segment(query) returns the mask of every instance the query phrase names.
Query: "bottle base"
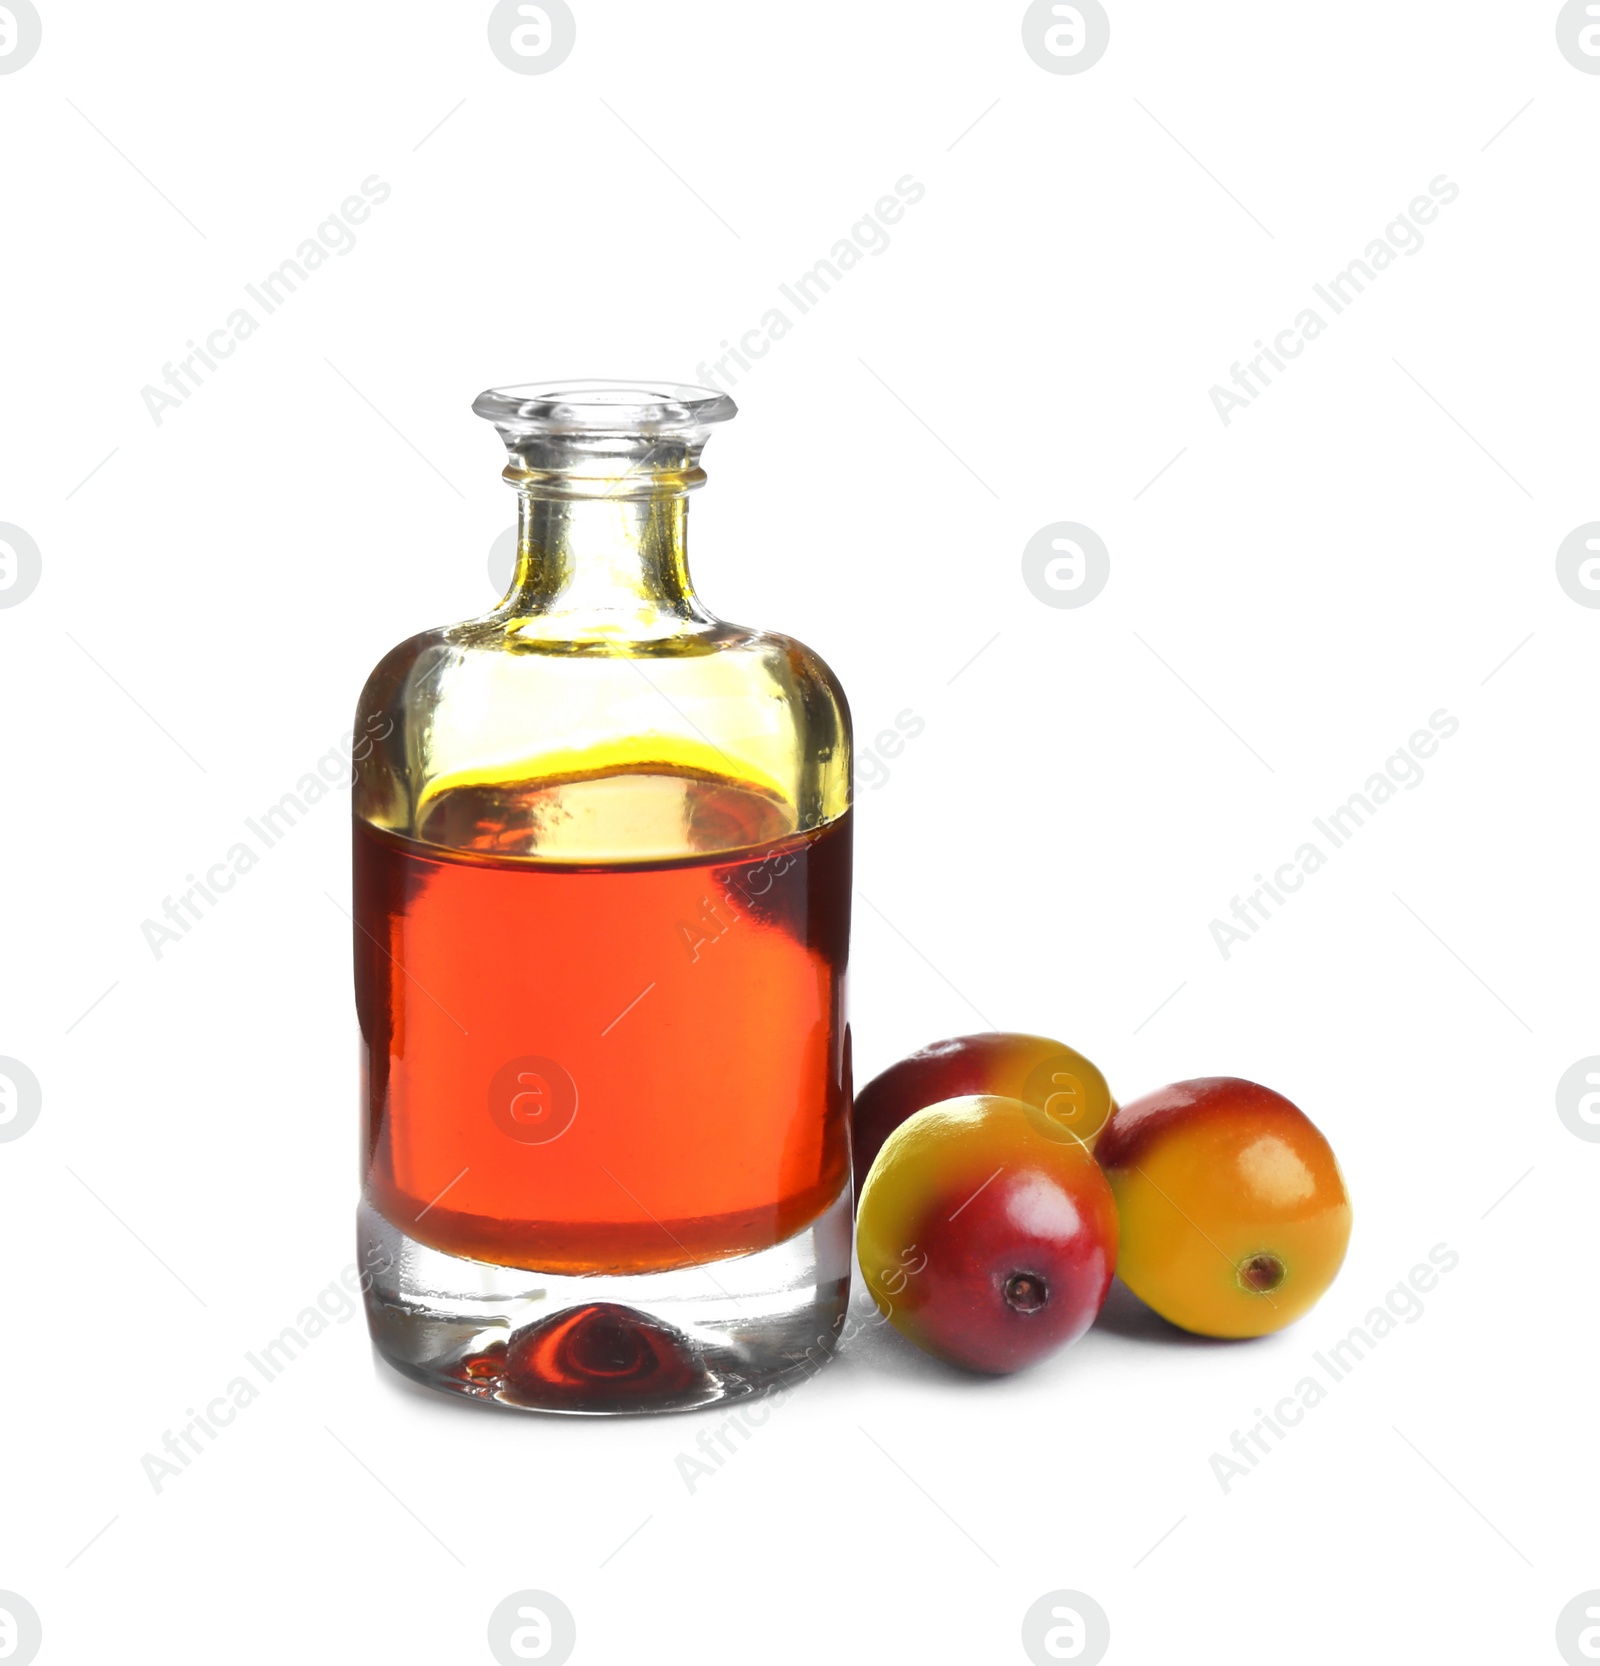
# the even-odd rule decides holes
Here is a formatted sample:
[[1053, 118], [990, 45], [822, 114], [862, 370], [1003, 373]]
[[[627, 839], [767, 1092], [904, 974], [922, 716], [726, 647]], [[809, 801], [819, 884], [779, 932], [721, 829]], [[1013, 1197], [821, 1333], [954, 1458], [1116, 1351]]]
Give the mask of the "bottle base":
[[542, 1273], [448, 1255], [410, 1237], [364, 1200], [358, 1212], [359, 1265], [366, 1269], [366, 1310], [373, 1343], [386, 1361], [409, 1378], [443, 1392], [505, 1409], [579, 1415], [637, 1414], [687, 1410], [796, 1384], [831, 1358], [848, 1303], [851, 1253], [851, 1196], [848, 1182], [834, 1202], [800, 1232], [766, 1250], [692, 1267], [648, 1274], [579, 1276]]

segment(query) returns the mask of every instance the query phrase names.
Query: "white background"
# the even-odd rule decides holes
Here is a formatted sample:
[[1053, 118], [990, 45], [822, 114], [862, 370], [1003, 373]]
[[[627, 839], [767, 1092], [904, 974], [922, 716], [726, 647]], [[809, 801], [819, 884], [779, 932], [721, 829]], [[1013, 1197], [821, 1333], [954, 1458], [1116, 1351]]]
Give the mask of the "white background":
[[[5, 1304], [0, 1584], [35, 1605], [48, 1661], [487, 1660], [487, 1615], [520, 1587], [556, 1592], [577, 1617], [577, 1661], [1022, 1661], [1021, 1616], [1042, 1593], [1069, 1586], [1101, 1603], [1123, 1662], [1554, 1661], [1556, 1613], [1600, 1578], [1593, 1552], [1596, 1186], [1600, 1155], [1557, 1118], [1556, 1080], [1600, 1045], [1594, 1022], [1594, 612], [1557, 586], [1557, 544], [1599, 514], [1594, 159], [1600, 86], [1557, 52], [1554, 4], [1111, 0], [1111, 49], [1086, 73], [1049, 75], [1022, 50], [1019, 3], [799, 8], [577, 0], [577, 49], [551, 74], [513, 74], [487, 48], [487, 6], [41, 3], [43, 49], [0, 85], [0, 517], [38, 540], [42, 582], [0, 620], [4, 777], [0, 1047], [43, 1083], [39, 1123], [0, 1150], [0, 1264]], [[159, 1494], [140, 1462], [352, 1261], [356, 1114], [344, 793], [331, 795], [159, 961], [140, 927], [337, 742], [369, 665], [404, 635], [490, 607], [486, 554], [513, 516], [498, 439], [467, 407], [485, 385], [580, 373], [691, 379], [908, 173], [927, 195], [733, 390], [742, 415], [713, 438], [692, 527], [698, 588], [719, 613], [799, 635], [843, 678], [863, 746], [909, 707], [927, 727], [860, 803], [853, 1008], [859, 1081], [926, 1040], [994, 1025], [1056, 1034], [1095, 1057], [1122, 1098], [1192, 1074], [1246, 1074], [1291, 1095], [1333, 1140], [1357, 1205], [1350, 1259], [1324, 1304], [1288, 1333], [1250, 1346], [1184, 1344], [1132, 1311], [1016, 1379], [958, 1379], [885, 1331], [854, 1345], [691, 1495], [674, 1462], [715, 1415], [596, 1423], [490, 1416], [409, 1393], [372, 1360], [360, 1320], [336, 1325]], [[1271, 922], [1224, 960], [1207, 928], [1442, 707], [1461, 730]], [[1441, 1242], [1461, 1264], [1267, 1459], [1224, 1494], [1209, 1461]], [[1460, 196], [1254, 405], [1223, 426], [1208, 395], [1444, 173]], [[140, 395], [375, 173], [393, 193], [323, 267], [159, 426]], [[1022, 583], [1024, 543], [1061, 519], [1091, 525], [1111, 550], [1110, 583], [1086, 608], [1046, 607]]]

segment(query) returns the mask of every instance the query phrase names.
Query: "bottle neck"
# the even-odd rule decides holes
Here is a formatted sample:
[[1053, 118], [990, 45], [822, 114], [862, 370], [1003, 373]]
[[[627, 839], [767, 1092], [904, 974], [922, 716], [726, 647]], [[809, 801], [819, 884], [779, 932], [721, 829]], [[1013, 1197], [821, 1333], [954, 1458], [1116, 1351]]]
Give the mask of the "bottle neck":
[[559, 626], [562, 636], [653, 637], [680, 632], [686, 626], [713, 622], [694, 594], [687, 563], [687, 497], [685, 492], [666, 490], [637, 495], [551, 496], [519, 489], [518, 560], [513, 589], [505, 605], [529, 629], [538, 630], [538, 621]]

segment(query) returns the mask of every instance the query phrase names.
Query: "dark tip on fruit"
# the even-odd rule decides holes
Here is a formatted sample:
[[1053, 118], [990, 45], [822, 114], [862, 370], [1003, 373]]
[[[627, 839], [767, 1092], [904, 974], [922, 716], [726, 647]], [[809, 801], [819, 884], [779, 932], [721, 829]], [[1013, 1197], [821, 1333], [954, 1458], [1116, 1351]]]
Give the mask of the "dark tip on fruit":
[[1048, 1290], [1044, 1279], [1034, 1274], [1018, 1272], [1009, 1277], [1004, 1287], [1004, 1294], [1007, 1304], [1015, 1311], [1029, 1313], [1041, 1310], [1048, 1300]]
[[1280, 1287], [1286, 1275], [1286, 1270], [1281, 1260], [1273, 1254], [1263, 1252], [1250, 1257], [1240, 1264], [1238, 1271], [1239, 1281], [1243, 1288], [1253, 1293], [1267, 1294]]

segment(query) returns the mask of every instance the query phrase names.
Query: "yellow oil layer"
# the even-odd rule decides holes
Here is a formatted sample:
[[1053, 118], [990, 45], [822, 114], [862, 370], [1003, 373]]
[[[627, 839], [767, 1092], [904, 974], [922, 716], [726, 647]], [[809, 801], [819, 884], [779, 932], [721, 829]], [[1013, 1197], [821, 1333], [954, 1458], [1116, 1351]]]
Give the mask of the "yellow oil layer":
[[[424, 822], [434, 801], [461, 789], [480, 790], [519, 785], [574, 783], [627, 773], [711, 778], [727, 776], [728, 757], [714, 745], [683, 737], [645, 734], [620, 738], [597, 747], [555, 749], [512, 763], [459, 769], [431, 777], [420, 795], [416, 811], [419, 822]], [[741, 761], [740, 786], [782, 802], [784, 796], [779, 783]]]
[[431, 783], [418, 810], [416, 837], [422, 842], [463, 852], [550, 862], [622, 863], [660, 858], [663, 854], [710, 854], [750, 850], [797, 832], [797, 811], [775, 789], [678, 762], [665, 763], [649, 758], [647, 748], [628, 744], [613, 751], [639, 755], [621, 763], [591, 763], [587, 769], [562, 774], [550, 770], [559, 753], [528, 762], [526, 775], [467, 770]]

